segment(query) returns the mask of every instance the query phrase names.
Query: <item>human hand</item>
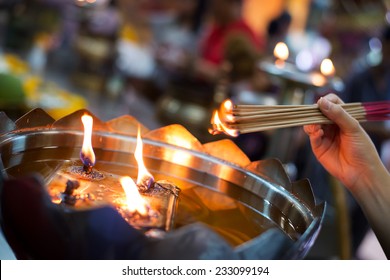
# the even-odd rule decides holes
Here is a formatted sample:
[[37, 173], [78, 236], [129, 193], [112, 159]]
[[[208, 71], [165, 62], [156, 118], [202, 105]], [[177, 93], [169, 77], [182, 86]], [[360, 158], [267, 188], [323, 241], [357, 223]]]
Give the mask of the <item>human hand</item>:
[[362, 208], [384, 251], [387, 257], [390, 258], [390, 224], [382, 221], [384, 216], [386, 220], [390, 215], [390, 193], [389, 189], [390, 181], [390, 176], [383, 164], [370, 138], [360, 125], [357, 120], [352, 117], [339, 105], [344, 102], [334, 94], [330, 94], [320, 99], [318, 103], [320, 109], [322, 113], [335, 123], [331, 125], [308, 125], [304, 127], [305, 132], [309, 135], [313, 152], [319, 161], [328, 171], [332, 175], [340, 180], [352, 193]]
[[318, 101], [319, 108], [324, 115], [334, 122], [334, 124], [328, 125], [305, 125], [304, 130], [309, 136], [313, 152], [319, 161], [327, 170], [331, 174], [337, 178], [348, 188], [353, 192], [357, 192], [371, 181], [378, 172], [384, 169], [377, 152], [369, 137], [360, 125], [357, 120], [352, 117], [340, 106], [343, 102], [339, 97], [334, 94], [329, 94]]

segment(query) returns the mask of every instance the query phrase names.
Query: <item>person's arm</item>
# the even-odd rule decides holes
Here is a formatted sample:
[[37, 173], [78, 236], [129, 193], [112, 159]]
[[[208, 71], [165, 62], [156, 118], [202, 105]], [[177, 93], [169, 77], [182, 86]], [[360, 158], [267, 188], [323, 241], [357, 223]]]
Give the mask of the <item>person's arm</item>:
[[318, 101], [321, 112], [336, 124], [330, 125], [308, 125], [304, 127], [305, 132], [309, 135], [313, 152], [319, 161], [327, 170], [331, 174], [342, 182], [350, 191], [362, 208], [384, 251], [387, 257], [390, 258], [390, 175], [382, 163], [378, 154], [371, 140], [359, 123], [344, 110], [340, 105], [343, 101], [335, 95], [331, 93]]

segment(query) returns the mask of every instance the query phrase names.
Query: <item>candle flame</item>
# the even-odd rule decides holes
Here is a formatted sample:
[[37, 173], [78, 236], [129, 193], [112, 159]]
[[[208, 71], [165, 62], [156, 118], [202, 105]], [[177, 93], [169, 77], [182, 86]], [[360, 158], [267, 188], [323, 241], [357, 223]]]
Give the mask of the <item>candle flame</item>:
[[209, 129], [209, 132], [214, 135], [216, 134], [223, 133], [235, 137], [237, 137], [239, 134], [238, 130], [229, 128], [225, 125], [224, 125], [219, 116], [218, 110], [215, 110], [213, 114], [213, 116], [211, 120], [211, 123], [213, 127], [212, 129]]
[[327, 58], [322, 61], [320, 68], [321, 73], [326, 76], [333, 76], [335, 73], [335, 69], [332, 60], [328, 58]]
[[95, 164], [96, 160], [92, 145], [91, 139], [92, 137], [93, 119], [90, 115], [84, 114], [81, 118], [84, 128], [84, 136], [83, 143], [80, 155], [81, 161], [83, 162], [84, 166], [88, 168], [92, 168]]
[[120, 182], [122, 187], [124, 190], [126, 197], [127, 209], [132, 213], [137, 212], [141, 215], [145, 216], [148, 212], [148, 204], [145, 199], [141, 196], [135, 183], [132, 178], [128, 177], [129, 176], [125, 176], [120, 178]]
[[284, 65], [284, 61], [288, 59], [289, 55], [289, 50], [287, 46], [284, 42], [281, 42], [277, 43], [274, 49], [274, 55], [277, 59], [275, 63], [276, 63], [277, 66], [282, 66]]
[[137, 185], [140, 187], [147, 189], [150, 187], [151, 183], [153, 183], [154, 179], [152, 175], [150, 173], [145, 166], [143, 159], [143, 144], [140, 131], [140, 127], [138, 127], [137, 140], [136, 148], [134, 154], [136, 160], [138, 165], [138, 170]]

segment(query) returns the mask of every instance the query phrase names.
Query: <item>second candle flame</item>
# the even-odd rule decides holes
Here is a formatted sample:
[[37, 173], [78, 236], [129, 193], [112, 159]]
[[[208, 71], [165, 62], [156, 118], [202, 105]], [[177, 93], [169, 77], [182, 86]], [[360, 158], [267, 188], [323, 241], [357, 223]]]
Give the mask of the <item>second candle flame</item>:
[[90, 115], [84, 114], [81, 118], [84, 128], [84, 135], [82, 148], [80, 154], [80, 158], [84, 165], [84, 171], [88, 173], [92, 171], [92, 167], [95, 165], [96, 159], [95, 154], [93, 150], [92, 143], [92, 139], [93, 119]]
[[145, 199], [141, 196], [135, 183], [132, 178], [128, 177], [129, 176], [125, 176], [120, 178], [120, 182], [125, 193], [126, 197], [127, 209], [132, 213], [138, 212], [139, 214], [143, 216], [147, 215], [148, 211], [148, 205]]
[[140, 128], [138, 127], [137, 141], [136, 148], [134, 154], [134, 156], [137, 162], [138, 166], [138, 171], [137, 184], [140, 188], [144, 189], [148, 189], [154, 181], [153, 177], [150, 173], [145, 166], [143, 158], [143, 144], [140, 131]]

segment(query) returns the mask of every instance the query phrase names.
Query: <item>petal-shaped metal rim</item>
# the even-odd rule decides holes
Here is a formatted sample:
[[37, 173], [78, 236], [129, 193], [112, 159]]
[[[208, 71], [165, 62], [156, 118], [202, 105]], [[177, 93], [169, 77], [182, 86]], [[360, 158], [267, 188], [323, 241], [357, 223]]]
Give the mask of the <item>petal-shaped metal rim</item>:
[[5, 113], [1, 111], [0, 114], [0, 134], [6, 133], [15, 129], [16, 129], [16, 125], [15, 124]]
[[278, 159], [273, 158], [269, 159], [263, 160], [253, 162], [245, 167], [254, 173], [259, 175], [276, 184], [282, 186], [291, 192], [291, 182], [281, 162]]
[[[138, 126], [139, 126], [141, 134], [142, 135], [144, 135], [150, 131], [147, 127], [137, 120], [132, 116], [126, 115], [125, 115], [110, 120], [105, 123], [112, 131], [119, 134], [132, 135], [137, 135]], [[118, 127], [118, 123], [120, 123], [120, 122], [129, 124], [126, 130], [126, 131]]]
[[45, 127], [47, 128], [51, 126], [55, 120], [47, 113], [42, 109], [41, 108], [37, 108], [30, 111], [21, 117], [15, 122], [16, 128], [17, 129], [22, 129], [34, 127]]
[[51, 129], [72, 129], [83, 130], [83, 126], [81, 120], [80, 122], [81, 117], [85, 114], [87, 114], [93, 117], [94, 122], [93, 124], [94, 130], [99, 131], [107, 131], [108, 129], [108, 125], [104, 122], [103, 122], [93, 114], [89, 111], [85, 109], [81, 109], [74, 112], [52, 123]]

